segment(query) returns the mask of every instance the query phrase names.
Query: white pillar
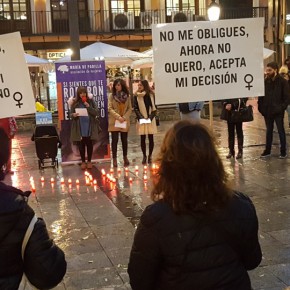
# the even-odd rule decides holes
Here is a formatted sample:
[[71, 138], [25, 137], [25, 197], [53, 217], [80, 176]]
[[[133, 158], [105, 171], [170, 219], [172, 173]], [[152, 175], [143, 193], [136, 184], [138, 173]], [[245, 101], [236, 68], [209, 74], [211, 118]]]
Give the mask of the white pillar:
[[145, 0], [145, 10], [151, 10], [151, 0]]

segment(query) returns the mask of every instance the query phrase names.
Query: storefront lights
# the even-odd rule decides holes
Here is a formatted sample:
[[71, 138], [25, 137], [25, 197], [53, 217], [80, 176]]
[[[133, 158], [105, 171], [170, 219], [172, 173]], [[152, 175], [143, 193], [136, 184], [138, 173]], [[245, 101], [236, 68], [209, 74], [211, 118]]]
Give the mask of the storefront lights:
[[215, 4], [215, 0], [212, 0], [212, 2], [209, 6], [207, 11], [208, 17], [208, 18], [210, 21], [214, 21], [219, 20], [220, 14], [220, 7], [216, 2]]

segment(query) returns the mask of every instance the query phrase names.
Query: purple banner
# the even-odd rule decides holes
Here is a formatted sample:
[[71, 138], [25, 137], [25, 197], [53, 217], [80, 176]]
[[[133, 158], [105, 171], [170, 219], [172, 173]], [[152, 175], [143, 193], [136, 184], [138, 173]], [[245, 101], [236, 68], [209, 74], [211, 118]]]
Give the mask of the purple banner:
[[110, 158], [109, 138], [108, 129], [107, 94], [105, 62], [103, 61], [74, 61], [76, 62], [55, 63], [56, 71], [57, 86], [58, 100], [58, 108], [60, 125], [61, 129], [60, 136], [63, 145], [62, 148], [62, 161], [64, 162], [80, 160], [79, 152], [70, 141], [70, 127], [71, 123], [70, 118], [70, 109], [69, 100], [76, 95], [77, 88], [80, 86], [86, 87], [89, 94], [92, 94], [95, 101], [98, 107], [100, 115], [100, 125], [102, 130], [94, 147], [93, 159], [101, 159]]

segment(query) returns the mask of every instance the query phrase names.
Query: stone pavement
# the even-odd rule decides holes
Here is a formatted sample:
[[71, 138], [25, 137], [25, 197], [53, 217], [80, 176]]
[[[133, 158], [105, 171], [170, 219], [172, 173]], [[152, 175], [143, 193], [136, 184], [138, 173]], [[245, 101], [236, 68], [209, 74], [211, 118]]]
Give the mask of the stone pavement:
[[[101, 169], [110, 172], [110, 162], [97, 163], [90, 173], [99, 185], [86, 185], [84, 173], [77, 165], [61, 166], [57, 169], [49, 168], [38, 170], [37, 160], [34, 143], [30, 139], [32, 132], [18, 133], [13, 143], [13, 159], [15, 174], [6, 177], [6, 182], [25, 190], [30, 189], [33, 177], [36, 191], [31, 194], [30, 203], [40, 217], [44, 218], [55, 241], [65, 252], [68, 265], [68, 270], [63, 282], [56, 289], [97, 289], [101, 290], [130, 289], [127, 272], [127, 264], [135, 228], [144, 207], [151, 203], [149, 195], [151, 186], [150, 175], [150, 170], [147, 171], [148, 181], [144, 183], [141, 162], [142, 156], [138, 138], [133, 125], [129, 137], [129, 158], [131, 162], [127, 173], [119, 160], [120, 172], [116, 168], [112, 174], [116, 179], [116, 183], [108, 182], [102, 177]], [[290, 179], [290, 157], [284, 160], [278, 159], [279, 153], [279, 142], [277, 134], [275, 134], [272, 156], [266, 160], [258, 158], [264, 148], [265, 133], [263, 120], [257, 112], [255, 107], [255, 121], [244, 125], [245, 143], [244, 156], [242, 160], [226, 160], [227, 148], [227, 134], [226, 123], [215, 117], [213, 124], [213, 129], [216, 135], [220, 153], [235, 188], [246, 193], [252, 198], [257, 210], [260, 226], [260, 240], [263, 252], [263, 260], [260, 267], [250, 272], [254, 290], [281, 290], [290, 285]], [[158, 133], [155, 137], [155, 153], [157, 153], [166, 130], [171, 126], [173, 122], [161, 122]], [[288, 120], [286, 116], [288, 145], [290, 145], [289, 138]], [[134, 171], [136, 165], [140, 166], [138, 172]], [[209, 121], [203, 119], [202, 122], [209, 125]], [[76, 186], [76, 179], [80, 179], [80, 184]], [[72, 184], [68, 183], [68, 178], [72, 178]], [[49, 181], [53, 176], [55, 183]], [[44, 183], [39, 179], [44, 176]], [[66, 182], [61, 183], [62, 176]]]

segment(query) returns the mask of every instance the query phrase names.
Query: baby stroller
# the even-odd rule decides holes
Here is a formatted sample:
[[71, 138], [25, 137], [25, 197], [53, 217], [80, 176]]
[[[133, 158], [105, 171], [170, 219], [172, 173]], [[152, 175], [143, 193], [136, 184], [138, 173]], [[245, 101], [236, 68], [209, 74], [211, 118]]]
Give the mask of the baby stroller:
[[33, 141], [35, 141], [36, 152], [38, 159], [38, 163], [39, 169], [46, 167], [45, 164], [49, 163], [48, 167], [49, 166], [56, 167], [58, 168], [58, 162], [57, 155], [58, 149], [62, 146], [56, 129], [54, 125], [35, 125], [34, 133], [31, 139]]

